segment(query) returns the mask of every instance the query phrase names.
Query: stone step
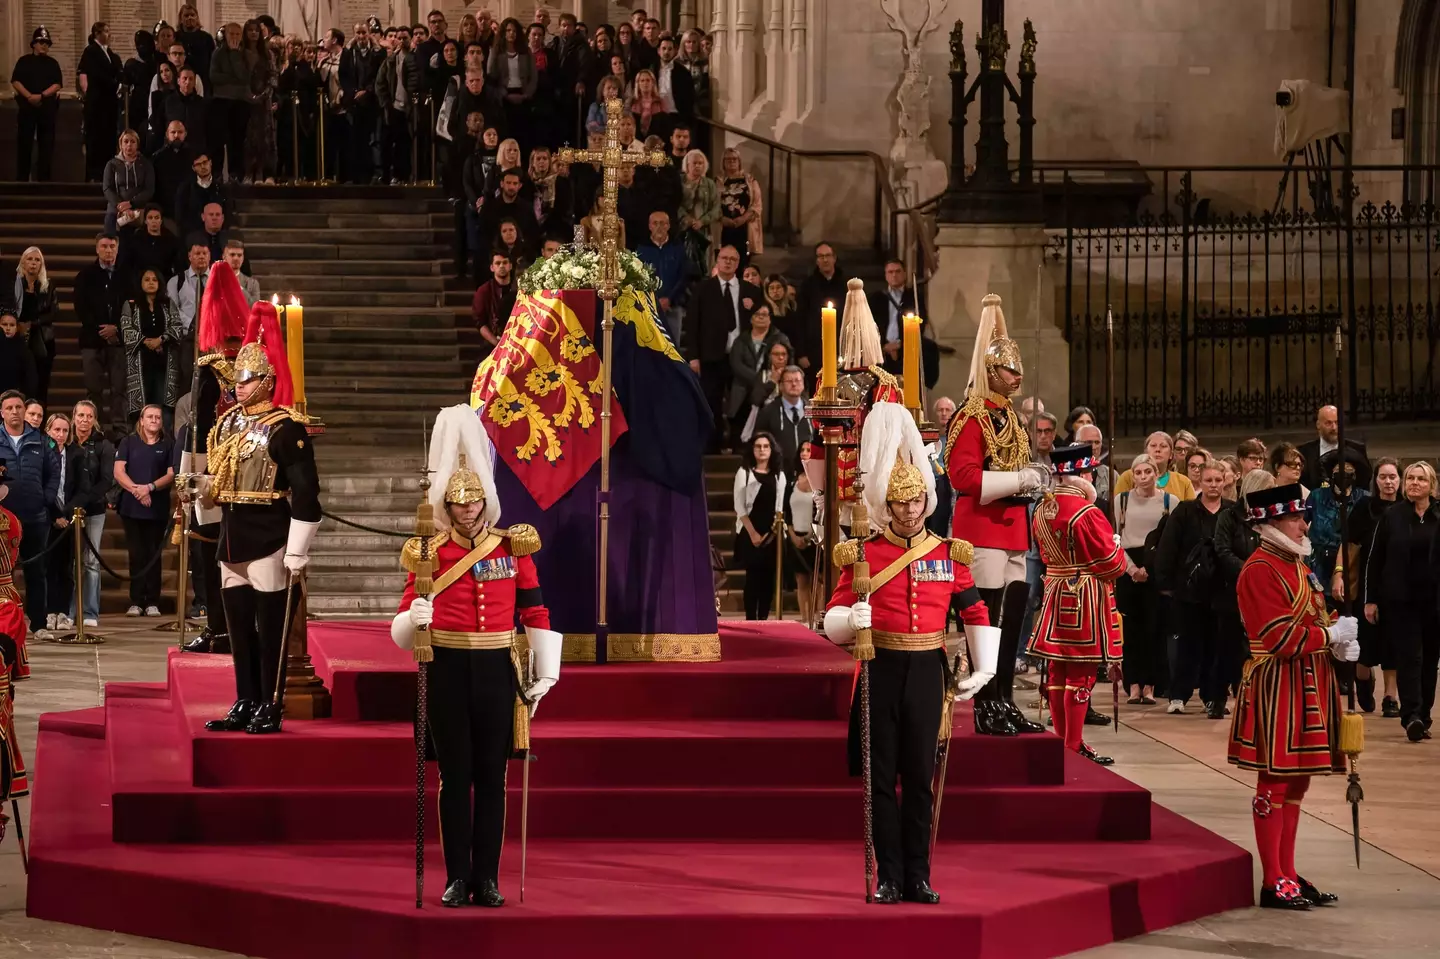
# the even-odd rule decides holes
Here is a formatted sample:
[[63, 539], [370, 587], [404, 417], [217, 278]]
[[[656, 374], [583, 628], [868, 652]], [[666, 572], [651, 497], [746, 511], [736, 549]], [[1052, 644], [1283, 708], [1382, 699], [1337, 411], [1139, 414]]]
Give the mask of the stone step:
[[424, 379], [411, 376], [393, 376], [387, 375], [365, 376], [360, 375], [344, 376], [330, 375], [329, 364], [325, 364], [326, 375], [307, 375], [307, 393], [312, 397], [321, 396], [332, 397], [342, 395], [364, 395], [376, 398], [392, 392], [409, 391], [419, 391], [428, 396], [450, 397], [450, 406], [465, 399], [457, 394], [447, 384], [441, 384], [431, 389]]
[[391, 617], [395, 614], [404, 585], [403, 577], [398, 587], [386, 592], [322, 592], [315, 590], [310, 593], [307, 600], [307, 610], [318, 618], [332, 619], [339, 618], [372, 618]]
[[345, 362], [361, 361], [371, 363], [371, 368], [383, 362], [393, 369], [403, 363], [406, 372], [417, 373], [424, 372], [418, 367], [411, 367], [409, 363], [431, 364], [446, 363], [457, 364], [459, 359], [455, 343], [434, 343], [427, 340], [387, 343], [380, 347], [373, 344], [323, 341], [305, 343], [307, 370], [311, 362], [326, 362], [325, 372], [335, 375], [338, 371], [328, 365], [329, 361]]
[[414, 276], [392, 275], [382, 271], [356, 271], [352, 274], [261, 271], [257, 269], [255, 274], [263, 289], [297, 290], [307, 305], [316, 302], [311, 293], [317, 291], [378, 291], [389, 292], [422, 291], [437, 294], [445, 291], [446, 279], [438, 274]]
[[255, 196], [236, 203], [246, 214], [276, 214], [290, 218], [290, 222], [297, 222], [305, 215], [346, 215], [377, 216], [390, 213], [400, 214], [420, 212], [439, 213], [450, 213], [450, 204], [442, 197], [434, 199], [427, 197], [406, 201], [400, 198], [377, 200], [358, 198], [341, 199], [331, 198], [297, 207], [296, 200], [289, 198]]
[[41, 223], [51, 210], [90, 211], [98, 211], [100, 218], [99, 224], [103, 227], [103, 217], [106, 206], [103, 196], [59, 196], [42, 198], [24, 194], [4, 196], [3, 201], [7, 214], [13, 214], [16, 219]]
[[415, 487], [411, 490], [405, 490], [402, 485], [397, 491], [351, 492], [341, 492], [333, 489], [323, 476], [321, 499], [323, 507], [339, 515], [366, 513], [402, 514], [406, 512], [413, 518], [418, 501], [418, 474]]
[[381, 274], [415, 276], [440, 276], [442, 272], [441, 263], [422, 260], [397, 260], [390, 258], [368, 260], [346, 259], [277, 259], [251, 258], [249, 262], [253, 271], [258, 275], [286, 272], [302, 275], [335, 274]]
[[[398, 292], [380, 291], [373, 287], [358, 283], [348, 289], [335, 289], [295, 288], [305, 306], [321, 306], [344, 307], [351, 309], [367, 307], [387, 308], [434, 307], [444, 305], [444, 291], [402, 291]], [[334, 277], [328, 279], [333, 283]]]
[[316, 448], [316, 460], [324, 471], [338, 475], [363, 475], [375, 472], [392, 472], [397, 475], [412, 472], [418, 472], [421, 466], [420, 439], [417, 435], [413, 448], [408, 445], [397, 446], [393, 451], [371, 452], [363, 448], [359, 449], [349, 448], [343, 445], [328, 445], [322, 441]]
[[426, 412], [434, 413], [444, 406], [454, 405], [459, 399], [453, 390], [419, 391], [396, 391], [380, 393], [360, 393], [315, 389], [307, 384], [307, 399], [311, 408], [321, 412], [322, 418], [332, 426], [347, 425], [331, 418], [339, 412], [368, 414], [369, 418], [401, 415], [415, 419], [415, 414]]
[[392, 211], [347, 213], [322, 210], [298, 220], [294, 210], [284, 212], [254, 211], [245, 206], [236, 215], [236, 226], [248, 235], [260, 231], [303, 229], [336, 229], [367, 232], [376, 229], [430, 230], [447, 227], [453, 228], [453, 217], [448, 211], [441, 213], [424, 210], [397, 212]]
[[380, 573], [403, 572], [399, 565], [399, 554], [404, 541], [397, 538], [391, 541], [396, 545], [388, 551], [381, 549], [371, 551], [331, 550], [323, 539], [318, 542], [318, 548], [311, 551], [310, 567], [316, 574], [314, 581], [317, 587], [329, 588], [332, 574], [375, 572]]
[[308, 307], [306, 314], [307, 329], [354, 330], [395, 329], [405, 336], [418, 335], [430, 335], [435, 331], [455, 332], [457, 325], [457, 314], [452, 310], [439, 311], [430, 307], [424, 311], [408, 310], [402, 315], [397, 316], [394, 311], [355, 312], [341, 311], [334, 308]]
[[363, 243], [398, 249], [408, 245], [429, 246], [449, 237], [440, 230], [428, 227], [415, 229], [372, 227], [360, 229], [343, 229], [308, 226], [304, 222], [271, 229], [243, 230], [248, 246], [252, 242], [260, 246], [277, 243], [305, 244], [348, 243]]
[[[373, 514], [357, 514], [353, 516], [337, 512], [341, 516], [378, 529], [409, 534], [414, 530], [415, 512], [413, 507], [404, 513]], [[339, 523], [329, 517], [324, 517], [318, 532], [322, 535], [331, 531], [348, 534], [365, 532]]]
[[90, 215], [87, 221], [66, 221], [58, 222], [48, 219], [40, 219], [38, 215], [13, 215], [7, 208], [5, 220], [0, 221], [0, 239], [6, 246], [39, 245], [43, 249], [58, 240], [83, 240], [89, 242], [93, 250], [96, 235], [103, 227], [104, 207]]
[[295, 259], [370, 260], [388, 256], [396, 260], [411, 261], [415, 260], [436, 261], [447, 254], [445, 248], [430, 240], [398, 246], [384, 241], [369, 241], [364, 234], [351, 234], [348, 239], [331, 242], [295, 242], [290, 240], [269, 242], [247, 242], [247, 253], [253, 253], [258, 259]]
[[348, 497], [375, 495], [402, 495], [414, 498], [418, 503], [420, 477], [418, 471], [413, 474], [381, 475], [371, 475], [339, 474], [327, 471], [323, 479], [324, 494], [332, 499], [337, 496]]
[[457, 331], [454, 325], [413, 329], [403, 318], [394, 323], [362, 327], [354, 326], [343, 326], [333, 327], [326, 323], [306, 323], [306, 344], [323, 342], [338, 345], [350, 344], [363, 349], [385, 348], [391, 345], [419, 345], [424, 344], [443, 345], [453, 350], [457, 339]]
[[353, 572], [327, 572], [322, 581], [318, 576], [311, 592], [311, 596], [341, 593], [363, 593], [378, 594], [386, 598], [392, 605], [398, 602], [406, 581], [406, 573], [395, 564], [390, 571], [364, 570]]
[[403, 543], [401, 538], [357, 531], [337, 532], [332, 529], [322, 528], [317, 535], [317, 549], [340, 552], [398, 555]]

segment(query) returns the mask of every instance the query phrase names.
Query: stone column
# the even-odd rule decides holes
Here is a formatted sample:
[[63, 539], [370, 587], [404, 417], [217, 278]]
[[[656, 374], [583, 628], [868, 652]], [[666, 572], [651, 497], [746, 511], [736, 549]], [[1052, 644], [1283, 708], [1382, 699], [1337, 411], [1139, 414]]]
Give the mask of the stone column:
[[754, 33], [757, 22], [757, 9], [759, 0], [731, 0], [729, 6], [733, 14], [729, 31], [727, 55], [725, 59], [728, 69], [720, 86], [723, 91], [728, 91], [724, 98], [724, 119], [732, 124], [741, 121], [756, 97], [757, 79], [754, 52], [755, 42]]
[[1027, 375], [1022, 394], [1031, 395], [1038, 388], [1048, 410], [1068, 410], [1070, 393], [1068, 350], [1055, 305], [1055, 280], [1046, 269], [1047, 233], [1038, 225], [941, 223], [938, 236], [939, 267], [928, 288], [929, 321], [939, 343], [956, 349], [955, 357], [941, 366], [941, 377], [930, 397], [948, 396], [962, 404], [984, 295], [994, 293], [1001, 297], [1009, 335], [1020, 345]]

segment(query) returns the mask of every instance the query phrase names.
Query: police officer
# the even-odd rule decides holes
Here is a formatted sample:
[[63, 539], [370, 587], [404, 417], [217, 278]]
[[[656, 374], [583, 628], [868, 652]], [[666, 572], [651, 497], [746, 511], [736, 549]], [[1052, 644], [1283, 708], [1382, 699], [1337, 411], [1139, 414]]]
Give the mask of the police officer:
[[32, 53], [19, 57], [12, 71], [11, 86], [15, 89], [17, 108], [16, 179], [22, 182], [29, 181], [32, 164], [32, 152], [38, 137], [38, 158], [35, 164], [36, 181], [47, 183], [50, 179], [60, 92], [63, 80], [60, 64], [49, 54], [52, 41], [48, 29], [42, 24], [34, 30], [30, 45]]

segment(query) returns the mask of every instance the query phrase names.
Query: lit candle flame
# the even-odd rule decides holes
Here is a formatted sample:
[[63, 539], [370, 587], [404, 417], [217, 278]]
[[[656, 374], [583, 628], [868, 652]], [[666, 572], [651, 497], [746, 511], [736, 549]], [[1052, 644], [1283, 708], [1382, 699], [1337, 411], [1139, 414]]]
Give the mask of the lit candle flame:
[[290, 306], [300, 306], [301, 302], [293, 293], [290, 298]]
[[272, 294], [271, 304], [278, 307], [280, 305], [279, 303], [278, 294]]

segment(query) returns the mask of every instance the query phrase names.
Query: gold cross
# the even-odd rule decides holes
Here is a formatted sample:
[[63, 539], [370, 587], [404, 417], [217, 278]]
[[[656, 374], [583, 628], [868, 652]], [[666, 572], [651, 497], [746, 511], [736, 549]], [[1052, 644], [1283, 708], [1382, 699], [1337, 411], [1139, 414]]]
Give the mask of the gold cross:
[[612, 98], [606, 102], [606, 128], [604, 149], [600, 151], [582, 150], [567, 147], [560, 150], [559, 159], [565, 163], [601, 163], [603, 173], [603, 189], [601, 197], [600, 280], [597, 288], [600, 299], [612, 301], [618, 297], [620, 278], [619, 257], [619, 220], [617, 215], [618, 177], [622, 168], [641, 164], [656, 167], [666, 165], [670, 160], [664, 152], [637, 153], [623, 150], [619, 140], [619, 125], [623, 110], [622, 100]]

